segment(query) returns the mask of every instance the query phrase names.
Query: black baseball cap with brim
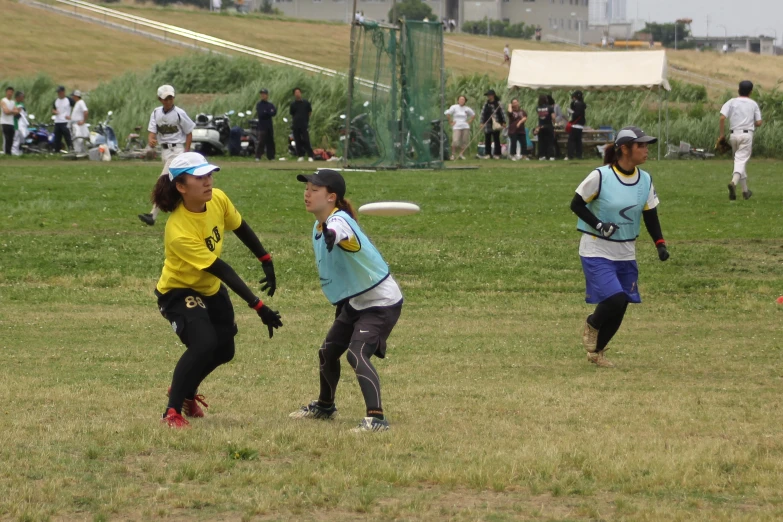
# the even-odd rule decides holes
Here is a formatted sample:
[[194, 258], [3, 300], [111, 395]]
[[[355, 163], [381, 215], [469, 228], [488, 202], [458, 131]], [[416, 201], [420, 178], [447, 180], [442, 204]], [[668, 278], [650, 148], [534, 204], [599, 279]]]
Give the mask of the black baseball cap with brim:
[[633, 126], [629, 126], [620, 130], [617, 135], [615, 141], [615, 146], [620, 146], [627, 143], [656, 143], [658, 140], [654, 137], [646, 135], [640, 128]]
[[488, 89], [484, 94], [486, 96], [487, 96], [491, 95], [496, 96], [496, 92], [492, 89]]
[[342, 175], [337, 171], [330, 169], [321, 169], [312, 174], [301, 174], [297, 175], [297, 180], [304, 183], [311, 182], [313, 185], [327, 187], [329, 191], [337, 194], [338, 198], [342, 199], [345, 197], [346, 189], [345, 181]]
[[264, 88], [262, 88], [259, 92], [259, 94], [269, 94], [269, 93], [268, 89]]

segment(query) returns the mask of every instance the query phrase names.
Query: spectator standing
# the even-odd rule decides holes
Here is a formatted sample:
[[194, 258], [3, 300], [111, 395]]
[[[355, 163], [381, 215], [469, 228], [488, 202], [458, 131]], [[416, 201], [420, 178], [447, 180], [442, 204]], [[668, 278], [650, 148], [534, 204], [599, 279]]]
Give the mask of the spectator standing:
[[566, 160], [571, 159], [582, 159], [583, 155], [583, 130], [586, 123], [586, 105], [583, 100], [583, 94], [579, 89], [572, 94], [572, 100], [570, 108], [571, 113], [571, 117], [570, 121], [571, 127], [568, 139], [567, 153]]
[[60, 85], [57, 89], [57, 97], [53, 103], [52, 112], [55, 116], [54, 145], [54, 150], [58, 151], [62, 150], [62, 142], [64, 137], [68, 151], [73, 148], [72, 138], [69, 128], [69, 124], [71, 117], [71, 113], [73, 101], [65, 95], [65, 87]]
[[275, 105], [268, 101], [269, 95], [268, 90], [264, 88], [259, 91], [260, 99], [256, 106], [258, 122], [258, 137], [256, 145], [255, 160], [259, 162], [261, 157], [266, 150], [266, 158], [271, 161], [275, 159], [275, 149], [273, 125], [273, 118], [278, 113]]
[[535, 29], [535, 40], [537, 41], [541, 41], [542, 31], [542, 29], [540, 25], [537, 25]]
[[0, 100], [0, 124], [2, 127], [4, 142], [4, 154], [11, 155], [15, 133], [14, 122], [14, 118], [17, 113], [14, 100], [14, 87], [8, 86], [5, 92], [5, 97]]
[[88, 109], [82, 97], [82, 93], [78, 90], [74, 90], [72, 94], [72, 98], [75, 102], [71, 114], [71, 130], [75, 153], [82, 153], [85, 151], [84, 140], [89, 137], [89, 128], [86, 124], [88, 117]]
[[510, 157], [513, 162], [523, 158], [527, 160], [527, 144], [525, 126], [528, 116], [526, 112], [520, 107], [518, 99], [514, 98], [508, 108], [508, 134], [510, 141]]
[[554, 128], [554, 107], [548, 103], [548, 96], [542, 93], [539, 97], [539, 101], [537, 109], [538, 123], [538, 157], [540, 161], [544, 161], [548, 157], [551, 161], [555, 161], [555, 150], [554, 143], [555, 139]]
[[[484, 106], [481, 115], [481, 121], [485, 134], [485, 158], [492, 159], [495, 155], [499, 160], [502, 155], [502, 150], [500, 142], [500, 133], [506, 125], [505, 114], [500, 105], [500, 100], [493, 89], [489, 89], [485, 94], [487, 101]], [[494, 156], [492, 147], [494, 141]]]
[[314, 155], [311, 147], [308, 127], [311, 114], [312, 114], [312, 107], [309, 101], [303, 99], [301, 89], [297, 87], [293, 91], [295, 99], [290, 106], [290, 114], [292, 117], [292, 127], [298, 161], [303, 161], [306, 154], [309, 162], [314, 161]]
[[458, 103], [451, 106], [445, 113], [452, 128], [452, 151], [451, 160], [455, 160], [455, 156], [464, 161], [465, 158], [463, 154], [470, 142], [470, 126], [475, 118], [475, 112], [470, 108], [466, 106], [467, 98], [463, 95], [458, 96]]
[[16, 156], [22, 155], [22, 151], [21, 147], [29, 131], [29, 121], [27, 118], [26, 108], [24, 104], [25, 94], [21, 91], [17, 91], [15, 94], [15, 108], [17, 113], [14, 117], [15, 134], [12, 149], [12, 154]]
[[504, 55], [504, 64], [506, 64], [510, 66], [511, 61], [510, 54], [510, 49], [508, 44], [506, 44], [503, 51]]

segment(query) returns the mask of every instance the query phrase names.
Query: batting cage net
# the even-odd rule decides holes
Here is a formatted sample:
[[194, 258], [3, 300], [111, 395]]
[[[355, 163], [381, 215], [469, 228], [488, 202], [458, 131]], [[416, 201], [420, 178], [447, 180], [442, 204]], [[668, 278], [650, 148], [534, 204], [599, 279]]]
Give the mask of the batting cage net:
[[353, 29], [348, 108], [342, 137], [344, 165], [354, 167], [397, 168], [442, 167], [443, 161], [450, 153], [443, 123], [445, 81], [443, 67], [443, 36], [441, 23], [434, 22], [401, 21], [399, 26], [380, 25], [370, 22], [355, 25]]

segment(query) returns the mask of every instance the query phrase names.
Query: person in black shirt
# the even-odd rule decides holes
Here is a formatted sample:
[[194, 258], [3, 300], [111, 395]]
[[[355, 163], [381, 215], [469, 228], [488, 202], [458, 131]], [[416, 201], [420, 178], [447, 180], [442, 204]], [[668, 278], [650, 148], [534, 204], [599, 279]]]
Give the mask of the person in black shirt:
[[258, 122], [258, 139], [256, 144], [255, 157], [255, 161], [260, 161], [261, 156], [266, 152], [267, 160], [275, 160], [275, 148], [273, 126], [273, 122], [272, 118], [277, 114], [277, 110], [273, 103], [268, 101], [269, 94], [267, 89], [260, 89], [260, 100], [256, 106]]
[[484, 129], [485, 135], [485, 158], [493, 159], [493, 151], [492, 146], [494, 141], [494, 154], [499, 160], [502, 156], [500, 138], [500, 134], [502, 130], [506, 125], [505, 112], [500, 104], [500, 100], [493, 89], [489, 89], [485, 94], [487, 101], [484, 106], [481, 113], [481, 123]]
[[548, 104], [548, 98], [546, 94], [539, 95], [539, 101], [537, 109], [538, 121], [538, 156], [540, 161], [544, 161], [548, 156], [551, 161], [555, 161], [555, 150], [554, 143], [555, 139], [554, 126], [554, 107]]
[[314, 161], [314, 155], [311, 147], [309, 134], [308, 130], [310, 117], [312, 113], [312, 109], [311, 105], [307, 100], [303, 99], [301, 89], [297, 87], [293, 91], [295, 99], [291, 104], [290, 109], [290, 114], [292, 117], [292, 128], [296, 149], [297, 156], [299, 157], [298, 161], [303, 161], [305, 153], [308, 157], [308, 161]]
[[571, 127], [569, 134], [567, 149], [567, 155], [566, 159], [582, 159], [583, 155], [583, 128], [586, 123], [586, 105], [583, 100], [583, 93], [577, 89], [572, 95], [572, 101], [570, 107], [571, 117], [570, 121]]

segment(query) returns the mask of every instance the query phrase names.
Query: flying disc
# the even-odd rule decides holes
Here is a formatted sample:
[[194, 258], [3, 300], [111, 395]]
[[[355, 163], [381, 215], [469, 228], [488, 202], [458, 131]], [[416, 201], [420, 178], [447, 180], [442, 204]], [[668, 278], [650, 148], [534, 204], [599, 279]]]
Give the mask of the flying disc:
[[402, 202], [376, 202], [363, 205], [357, 210], [363, 214], [378, 216], [400, 216], [414, 214], [420, 212], [420, 207], [414, 203]]

